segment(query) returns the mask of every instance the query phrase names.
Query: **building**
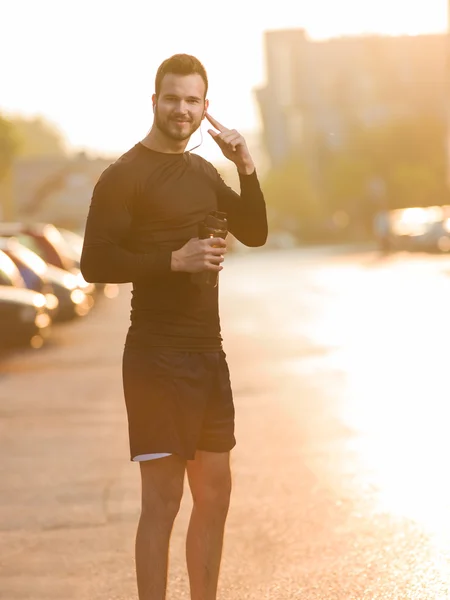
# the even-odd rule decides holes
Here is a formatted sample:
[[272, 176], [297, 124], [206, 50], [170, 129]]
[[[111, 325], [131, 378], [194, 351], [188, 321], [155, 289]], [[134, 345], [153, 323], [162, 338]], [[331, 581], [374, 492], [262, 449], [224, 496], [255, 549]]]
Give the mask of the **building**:
[[376, 125], [392, 118], [424, 113], [440, 115], [446, 120], [446, 86], [447, 36], [442, 34], [390, 37], [373, 35], [369, 36], [336, 38], [324, 41], [311, 41], [302, 29], [265, 32], [267, 84], [256, 91], [264, 128], [264, 138], [271, 165], [280, 164], [289, 156], [303, 150], [314, 155], [317, 149], [317, 139], [325, 140], [328, 146], [338, 146], [343, 143], [349, 123], [357, 121], [369, 125]]
[[83, 229], [92, 195], [92, 191], [101, 173], [114, 160], [99, 158], [90, 158], [82, 154], [69, 157], [47, 157], [23, 159], [18, 159], [13, 167], [11, 179], [11, 195], [14, 200], [10, 204], [7, 214], [3, 215], [3, 219], [31, 222], [48, 222], [74, 229]]

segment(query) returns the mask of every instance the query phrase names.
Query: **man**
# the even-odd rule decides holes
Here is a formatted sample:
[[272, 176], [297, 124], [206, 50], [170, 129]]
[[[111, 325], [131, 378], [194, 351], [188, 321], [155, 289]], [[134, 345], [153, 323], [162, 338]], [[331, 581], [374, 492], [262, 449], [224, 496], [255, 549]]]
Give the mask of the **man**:
[[[123, 381], [129, 428], [131, 459], [141, 464], [142, 506], [136, 539], [136, 573], [140, 600], [164, 600], [166, 592], [169, 540], [182, 495], [186, 471], [193, 499], [193, 509], [186, 541], [187, 561], [192, 600], [216, 600], [224, 530], [231, 490], [230, 451], [234, 446], [234, 409], [228, 369], [220, 335], [217, 287], [199, 282], [195, 274], [202, 272], [221, 272], [227, 243], [222, 238], [198, 239], [198, 225], [213, 210], [227, 213], [228, 227], [235, 237], [248, 246], [262, 246], [267, 238], [266, 208], [253, 163], [244, 138], [235, 130], [229, 130], [208, 114], [207, 77], [204, 67], [195, 57], [183, 54], [173, 56], [162, 63], [157, 72], [153, 97], [154, 123], [148, 135], [103, 172], [95, 188], [87, 221], [81, 265], [82, 272], [87, 281], [103, 283], [133, 283], [131, 322], [123, 355]], [[205, 117], [214, 128], [208, 131], [228, 159], [235, 163], [240, 176], [241, 196], [227, 187], [211, 164], [200, 157], [185, 150], [190, 137]]]

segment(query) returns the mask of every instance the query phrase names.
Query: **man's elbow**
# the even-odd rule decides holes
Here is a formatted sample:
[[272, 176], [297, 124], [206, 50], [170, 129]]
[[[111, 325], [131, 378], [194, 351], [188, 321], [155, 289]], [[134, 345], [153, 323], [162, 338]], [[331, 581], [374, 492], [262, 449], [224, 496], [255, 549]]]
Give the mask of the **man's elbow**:
[[88, 283], [104, 283], [99, 280], [99, 279], [97, 275], [94, 270], [87, 266], [81, 262], [80, 265], [80, 270], [83, 277]]
[[85, 280], [90, 283], [103, 284], [114, 284], [129, 283], [134, 280], [125, 272], [122, 266], [113, 261], [100, 250], [93, 248], [83, 251], [80, 262], [80, 270]]
[[266, 230], [259, 232], [255, 233], [250, 237], [246, 240], [246, 245], [249, 247], [253, 247], [255, 248], [264, 246], [266, 244], [268, 235], [268, 231], [266, 228]]
[[267, 241], [268, 235], [268, 226], [267, 215], [261, 216], [255, 223], [255, 225], [250, 233], [249, 238], [250, 243], [247, 245], [250, 247], [261, 247], [265, 245]]
[[268, 228], [267, 217], [261, 223], [260, 227], [255, 231], [254, 239], [254, 243], [253, 247], [261, 247], [265, 245], [267, 241], [268, 235]]
[[246, 244], [250, 247], [255, 248], [263, 247], [266, 243], [267, 239], [267, 235], [265, 238], [260, 238], [253, 240], [252, 241], [250, 244]]
[[101, 269], [97, 269], [95, 262], [91, 260], [91, 259], [84, 251], [81, 256], [80, 265], [80, 270], [83, 277], [88, 283], [109, 283], [105, 281], [102, 281], [102, 277], [100, 273]]

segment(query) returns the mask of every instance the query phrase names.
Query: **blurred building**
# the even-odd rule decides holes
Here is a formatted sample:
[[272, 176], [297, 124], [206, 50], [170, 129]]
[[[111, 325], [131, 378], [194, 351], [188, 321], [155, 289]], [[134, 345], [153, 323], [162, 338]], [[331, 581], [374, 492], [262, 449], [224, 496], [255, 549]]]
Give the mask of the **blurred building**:
[[443, 34], [392, 37], [380, 36], [345, 37], [321, 41], [310, 41], [303, 30], [266, 31], [265, 38], [266, 64], [266, 85], [256, 91], [264, 128], [265, 145], [272, 165], [280, 164], [290, 155], [303, 149], [313, 153], [319, 151], [316, 143], [319, 138], [331, 146], [339, 146], [343, 141], [350, 123], [359, 121], [371, 126], [393, 118], [423, 113], [447, 116], [446, 85], [447, 36]]
[[57, 225], [80, 230], [84, 226], [94, 186], [102, 172], [114, 160], [99, 158], [89, 158], [82, 153], [71, 157], [50, 157], [23, 159], [17, 160], [12, 171], [11, 184], [13, 200], [10, 204], [8, 214], [3, 215], [4, 219], [30, 222], [51, 222]]

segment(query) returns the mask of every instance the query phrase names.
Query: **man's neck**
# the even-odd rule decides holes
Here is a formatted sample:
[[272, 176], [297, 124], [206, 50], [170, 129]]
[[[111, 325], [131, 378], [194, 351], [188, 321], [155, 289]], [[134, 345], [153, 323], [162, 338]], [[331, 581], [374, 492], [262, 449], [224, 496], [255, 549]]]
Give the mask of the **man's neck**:
[[172, 154], [183, 154], [189, 140], [185, 140], [179, 141], [169, 138], [157, 128], [153, 126], [149, 133], [141, 140], [141, 143], [148, 148], [158, 152]]

